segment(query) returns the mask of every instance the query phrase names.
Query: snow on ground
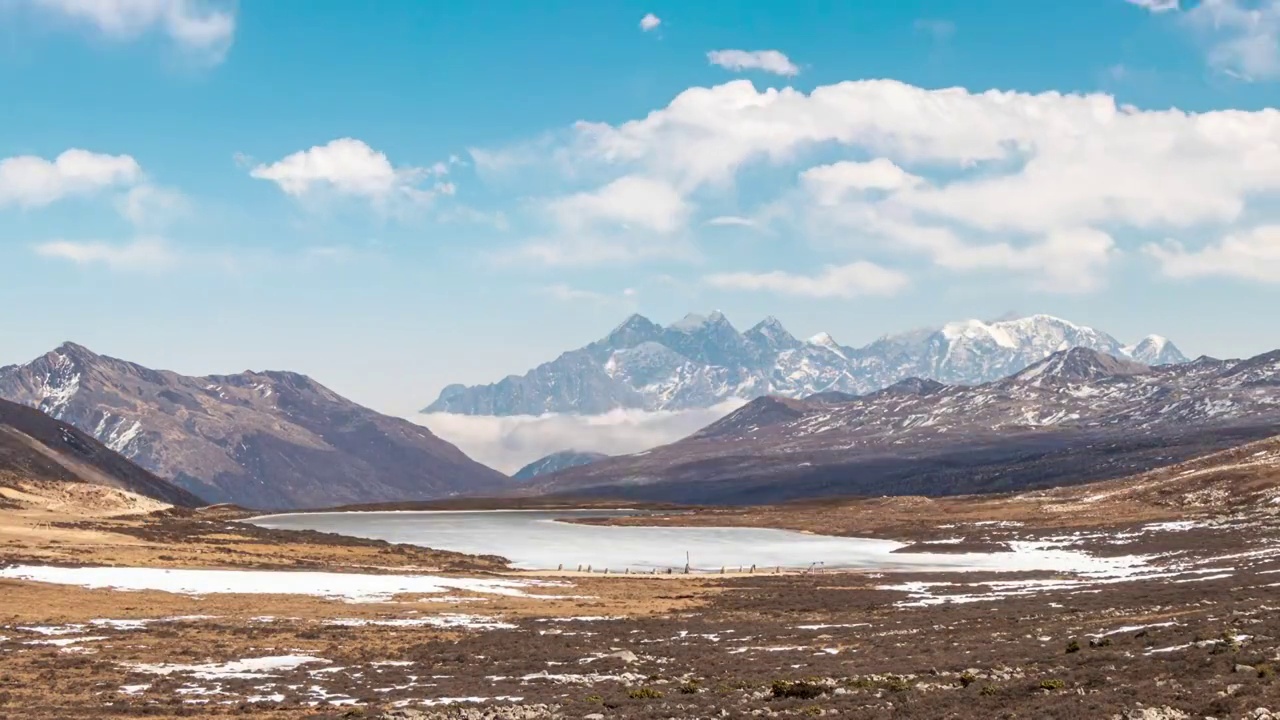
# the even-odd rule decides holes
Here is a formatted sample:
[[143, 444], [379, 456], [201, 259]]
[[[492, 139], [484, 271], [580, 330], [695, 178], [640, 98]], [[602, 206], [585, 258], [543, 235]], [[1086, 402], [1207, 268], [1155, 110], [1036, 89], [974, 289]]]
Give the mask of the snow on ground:
[[302, 655], [287, 655], [244, 659], [223, 663], [189, 664], [130, 664], [125, 667], [140, 673], [166, 676], [174, 674], [188, 675], [200, 679], [257, 679], [271, 677], [274, 672], [291, 670], [306, 664], [319, 663], [329, 663], [325, 659]]
[[516, 629], [516, 625], [500, 621], [493, 617], [459, 614], [443, 614], [441, 615], [410, 618], [378, 619], [344, 618], [331, 620], [326, 624], [347, 627], [376, 626], [401, 627], [415, 627], [428, 626], [442, 628], [497, 629]]
[[460, 578], [431, 575], [375, 575], [340, 573], [249, 570], [208, 570], [149, 568], [16, 566], [0, 569], [0, 578], [26, 580], [94, 588], [108, 588], [127, 591], [153, 590], [188, 595], [202, 595], [219, 593], [309, 595], [355, 602], [384, 602], [401, 593], [440, 593], [459, 590], [487, 594], [539, 598], [559, 598], [564, 596], [530, 594], [526, 590], [536, 587], [563, 587], [568, 583], [523, 579]]

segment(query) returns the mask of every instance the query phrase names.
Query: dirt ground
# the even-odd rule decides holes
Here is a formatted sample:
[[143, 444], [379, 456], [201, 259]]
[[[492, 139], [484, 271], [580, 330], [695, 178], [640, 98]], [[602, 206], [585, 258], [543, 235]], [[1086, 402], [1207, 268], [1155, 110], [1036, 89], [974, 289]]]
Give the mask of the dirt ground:
[[511, 596], [470, 590], [405, 594], [362, 603], [302, 595], [180, 594], [93, 589], [0, 579], [0, 718], [222, 717], [305, 718], [742, 718], [752, 717], [1265, 719], [1280, 708], [1280, 482], [1270, 444], [1124, 481], [1014, 497], [940, 500], [887, 499], [678, 514], [660, 522], [761, 525], [915, 540], [921, 549], [998, 550], [1019, 543], [1087, 552], [1121, 569], [1082, 573], [766, 573], [722, 576], [634, 576], [506, 572], [501, 561], [314, 533], [271, 531], [237, 523], [235, 509], [172, 513], [102, 498], [103, 510], [77, 514], [75, 504], [32, 500], [50, 490], [32, 486], [0, 506], [0, 567], [34, 564], [350, 572], [353, 584], [370, 575], [434, 573], [452, 577], [556, 581]]

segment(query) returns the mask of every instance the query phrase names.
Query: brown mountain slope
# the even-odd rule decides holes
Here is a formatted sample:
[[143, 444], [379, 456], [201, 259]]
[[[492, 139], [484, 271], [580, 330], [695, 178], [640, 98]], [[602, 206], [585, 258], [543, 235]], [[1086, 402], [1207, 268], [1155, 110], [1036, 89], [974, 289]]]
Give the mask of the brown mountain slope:
[[1241, 361], [1205, 358], [1181, 365], [1152, 367], [1121, 361], [1084, 347], [1056, 353], [1008, 378], [979, 386], [951, 386], [908, 380], [867, 395], [816, 402], [759, 398], [696, 434], [672, 444], [555, 473], [530, 485], [527, 492], [699, 504], [763, 504], [818, 497], [901, 495], [954, 495], [1025, 490], [1124, 477], [1280, 433], [1280, 350]]
[[175, 505], [194, 507], [204, 504], [201, 499], [141, 468], [86, 434], [35, 409], [0, 400], [0, 482], [10, 485], [26, 481], [53, 481], [86, 483], [124, 490]]
[[225, 376], [189, 377], [103, 356], [69, 342], [27, 364], [0, 369], [0, 397], [37, 408], [88, 433], [112, 449], [211, 502], [229, 502], [263, 509], [318, 507], [343, 504], [432, 499], [467, 493], [495, 493], [509, 486], [506, 476], [471, 460], [458, 449], [409, 421], [382, 415], [343, 398], [305, 376], [286, 372], [250, 372]]

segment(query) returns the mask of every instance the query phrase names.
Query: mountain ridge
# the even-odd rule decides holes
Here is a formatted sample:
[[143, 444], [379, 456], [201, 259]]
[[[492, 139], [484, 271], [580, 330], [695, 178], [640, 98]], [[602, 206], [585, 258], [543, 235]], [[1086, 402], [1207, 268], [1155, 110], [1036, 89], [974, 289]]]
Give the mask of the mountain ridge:
[[909, 377], [974, 386], [1013, 374], [1061, 349], [1084, 346], [1121, 359], [1152, 365], [1175, 364], [1188, 361], [1169, 339], [1152, 334], [1129, 346], [1102, 331], [1044, 314], [990, 321], [962, 320], [931, 329], [919, 329], [883, 336], [862, 347], [842, 346], [826, 332], [799, 341], [772, 315], [740, 333], [721, 311], [706, 315], [690, 314], [666, 327], [632, 313], [603, 338], [540, 365], [522, 375], [512, 375], [485, 386], [448, 385], [424, 411], [496, 416], [556, 413], [597, 414], [616, 409], [673, 410], [710, 407], [729, 398], [751, 399], [768, 395], [800, 398], [819, 393], [867, 394]]
[[834, 495], [962, 494], [1085, 482], [1142, 471], [1280, 432], [1280, 350], [1241, 360], [1204, 359], [1177, 365], [1148, 366], [1087, 348], [1064, 349], [1005, 378], [973, 387], [910, 378], [878, 391], [845, 399], [821, 395], [811, 400], [760, 397], [690, 437], [645, 452], [566, 469], [541, 480], [530, 492], [696, 503], [771, 502]]
[[204, 500], [136, 465], [87, 434], [34, 408], [0, 400], [0, 478], [18, 482], [33, 481], [76, 482], [118, 489], [170, 504], [187, 507], [197, 507], [205, 504]]
[[41, 411], [74, 426], [148, 470], [205, 499], [267, 509], [288, 509], [368, 502], [443, 498], [463, 492], [498, 492], [509, 486], [509, 478], [476, 462], [423, 427], [361, 407], [305, 375], [288, 371], [251, 371], [230, 375], [186, 376], [95, 353], [69, 341], [27, 363], [0, 368], [0, 397]]

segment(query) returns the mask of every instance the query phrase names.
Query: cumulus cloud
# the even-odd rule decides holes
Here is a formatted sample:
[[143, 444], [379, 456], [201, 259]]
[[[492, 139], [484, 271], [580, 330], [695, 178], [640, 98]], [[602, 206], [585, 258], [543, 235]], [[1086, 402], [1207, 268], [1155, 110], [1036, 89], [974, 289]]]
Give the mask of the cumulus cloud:
[[159, 228], [190, 212], [190, 203], [184, 194], [176, 190], [148, 184], [142, 184], [131, 188], [117, 199], [116, 203], [119, 213], [137, 228]]
[[634, 453], [679, 440], [723, 417], [744, 404], [742, 400], [732, 400], [706, 409], [671, 411], [616, 410], [598, 416], [560, 415], [492, 417], [437, 413], [407, 416], [409, 420], [425, 426], [438, 436], [456, 445], [473, 459], [504, 472], [511, 473], [529, 463], [552, 453], [568, 449], [617, 455]]
[[1161, 244], [1152, 243], [1143, 247], [1144, 253], [1156, 261], [1164, 275], [1174, 278], [1225, 277], [1272, 283], [1280, 282], [1280, 225], [1265, 225], [1227, 236], [1199, 250], [1190, 250], [1177, 241], [1169, 240]]
[[683, 227], [690, 211], [688, 203], [670, 184], [647, 177], [631, 175], [620, 178], [594, 191], [578, 193], [553, 200], [550, 204], [550, 211], [559, 225], [568, 231], [578, 231], [590, 226], [601, 224], [631, 227], [661, 233], [671, 233]]
[[907, 172], [889, 160], [881, 158], [865, 162], [843, 161], [832, 164], [814, 167], [803, 171], [800, 176], [801, 183], [820, 205], [837, 205], [851, 193], [872, 190], [898, 190], [919, 185], [924, 181], [920, 178]]
[[711, 64], [733, 71], [758, 70], [791, 78], [799, 73], [800, 69], [782, 52], [775, 50], [747, 51], [734, 49], [709, 51], [706, 56]]
[[106, 155], [79, 149], [68, 149], [51, 161], [37, 156], [17, 156], [0, 160], [0, 206], [13, 205], [28, 208], [45, 206], [69, 196], [90, 194], [107, 188], [132, 185], [142, 180], [143, 175], [141, 167], [133, 157], [126, 155]]
[[438, 194], [453, 194], [453, 186], [438, 182], [430, 189], [422, 187], [425, 180], [446, 166], [438, 165], [432, 168], [394, 166], [385, 154], [354, 138], [340, 138], [323, 145], [296, 152], [274, 163], [257, 165], [249, 171], [252, 177], [273, 182], [286, 194], [299, 198], [325, 192], [364, 199], [383, 207], [395, 201], [426, 202]]
[[906, 275], [866, 261], [859, 261], [841, 266], [828, 266], [816, 275], [802, 275], [779, 271], [760, 273], [743, 272], [710, 274], [704, 280], [708, 285], [723, 289], [772, 292], [777, 294], [811, 298], [851, 298], [870, 295], [884, 296], [896, 294], [910, 283]]
[[108, 38], [126, 41], [154, 32], [163, 34], [183, 50], [211, 63], [222, 62], [232, 43], [236, 25], [234, 3], [203, 0], [25, 0], [39, 10], [65, 19], [70, 22], [86, 25]]
[[1208, 61], [1214, 68], [1245, 81], [1280, 80], [1280, 0], [1260, 0], [1256, 2], [1245, 2], [1241, 0], [1203, 0], [1185, 13], [1187, 21], [1206, 38], [1209, 44]]
[[84, 266], [100, 265], [112, 270], [144, 272], [154, 272], [169, 269], [178, 263], [177, 255], [166, 241], [160, 238], [141, 238], [128, 243], [111, 243], [99, 241], [76, 241], [58, 240], [35, 245], [34, 252], [43, 257], [65, 261]]
[[648, 13], [643, 16], [639, 23], [640, 29], [644, 32], [648, 32], [656, 29], [661, 25], [662, 21], [661, 19], [652, 13]]
[[[749, 81], [737, 80], [714, 86], [687, 88], [665, 106], [620, 123], [578, 122], [565, 132], [501, 151], [502, 158], [572, 179], [599, 178], [599, 189], [584, 191], [567, 204], [590, 228], [576, 236], [526, 248], [557, 264], [584, 258], [626, 261], [659, 256], [673, 248], [630, 237], [621, 242], [597, 242], [607, 217], [613, 225], [644, 229], [650, 239], [668, 229], [689, 248], [686, 228], [735, 222], [714, 218], [747, 217], [780, 238], [800, 237], [815, 246], [864, 252], [867, 243], [880, 242], [878, 257], [891, 252], [918, 266], [920, 257], [944, 271], [997, 273], [1042, 290], [1082, 292], [1104, 286], [1108, 269], [1133, 235], [1217, 227], [1226, 234], [1245, 217], [1265, 217], [1268, 199], [1280, 192], [1280, 113], [1273, 109], [1190, 112], [1173, 109], [1147, 110], [1120, 104], [1109, 94], [921, 88], [893, 80], [860, 80], [820, 86], [807, 93], [793, 88], [759, 89]], [[750, 197], [767, 198], [750, 208], [731, 196], [745, 176], [750, 178]], [[827, 162], [804, 170], [800, 161], [817, 156]], [[698, 217], [703, 208], [742, 212]], [[1268, 18], [1269, 4], [1257, 7], [1258, 18]]]

